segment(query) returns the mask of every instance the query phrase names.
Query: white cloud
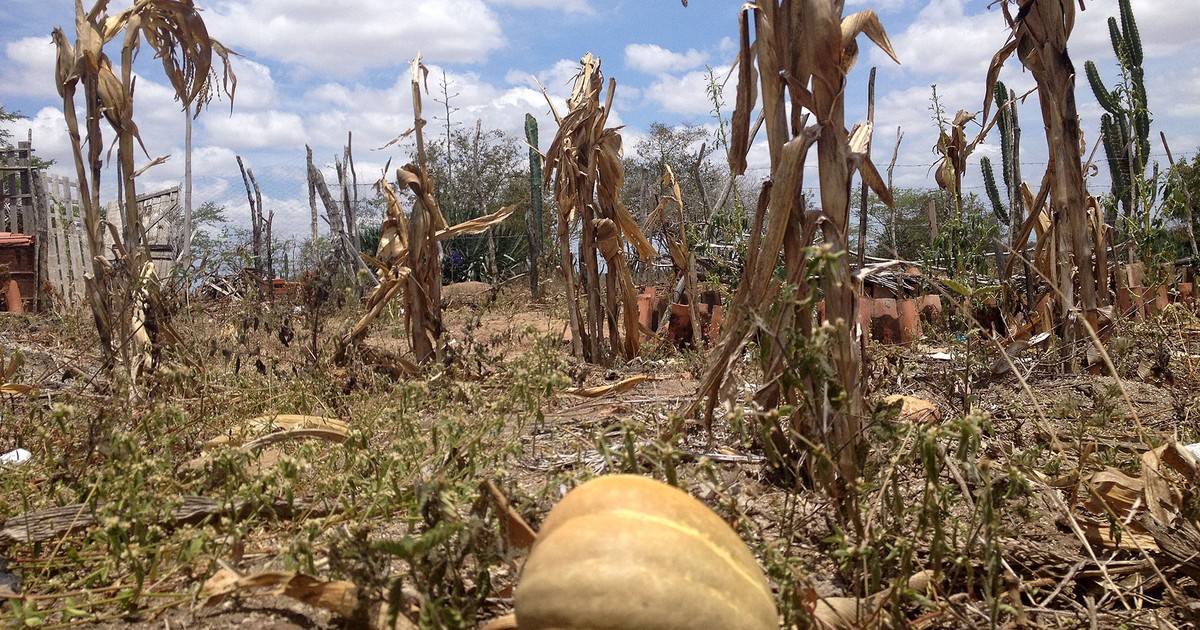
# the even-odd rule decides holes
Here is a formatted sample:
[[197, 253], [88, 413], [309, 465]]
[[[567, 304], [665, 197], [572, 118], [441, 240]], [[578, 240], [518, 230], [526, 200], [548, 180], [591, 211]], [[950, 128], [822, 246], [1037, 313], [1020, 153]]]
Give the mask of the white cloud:
[[491, 4], [512, 6], [519, 8], [531, 8], [561, 11], [567, 13], [580, 13], [592, 16], [595, 12], [587, 0], [491, 0]]
[[[690, 116], [705, 115], [710, 114], [713, 106], [708, 97], [709, 75], [707, 71], [695, 71], [680, 76], [662, 75], [643, 91], [644, 99], [658, 105], [662, 111]], [[726, 101], [730, 102], [737, 89], [736, 74], [725, 88]], [[721, 81], [727, 72], [727, 68], [715, 68], [713, 74]]]
[[295, 64], [326, 74], [355, 74], [367, 68], [404, 65], [420, 50], [427, 59], [444, 62], [477, 62], [505, 44], [497, 16], [482, 0], [363, 0], [356, 2], [327, 2], [320, 0], [221, 0], [205, 16], [211, 34], [233, 49], [254, 52], [257, 56]]
[[[1200, 2], [1169, 2], [1161, 0], [1132, 0], [1131, 5], [1143, 45], [1144, 54], [1148, 61], [1194, 51], [1198, 39], [1195, 25], [1200, 23]], [[1119, 17], [1117, 3], [1087, 3], [1087, 10], [1077, 13], [1077, 20], [1070, 41], [1072, 59], [1081, 67], [1084, 59], [1094, 59], [1100, 67], [1107, 63], [1116, 64], [1110, 41], [1107, 21], [1110, 16]]]
[[655, 44], [629, 44], [624, 48], [625, 65], [635, 70], [653, 75], [690, 70], [704, 64], [709, 58], [708, 54], [692, 48], [682, 53], [671, 51]]
[[905, 30], [900, 33], [889, 32], [891, 43], [902, 65], [896, 69], [895, 63], [865, 37], [860, 37], [860, 46], [869, 47], [871, 63], [892, 73], [944, 76], [969, 76], [981, 81], [993, 54], [1002, 46], [1009, 31], [999, 10], [987, 10], [983, 3], [972, 3], [982, 9], [979, 13], [967, 15], [964, 10], [965, 0], [934, 0], [921, 10]]
[[294, 113], [276, 111], [243, 113], [235, 111], [231, 116], [212, 116], [201, 118], [207, 142], [237, 150], [250, 149], [294, 147], [299, 150], [307, 139], [304, 123], [300, 116]]
[[55, 66], [56, 54], [54, 46], [49, 37], [29, 37], [7, 43], [4, 48], [6, 60], [0, 67], [0, 83], [8, 95], [50, 98], [58, 98], [55, 82]]

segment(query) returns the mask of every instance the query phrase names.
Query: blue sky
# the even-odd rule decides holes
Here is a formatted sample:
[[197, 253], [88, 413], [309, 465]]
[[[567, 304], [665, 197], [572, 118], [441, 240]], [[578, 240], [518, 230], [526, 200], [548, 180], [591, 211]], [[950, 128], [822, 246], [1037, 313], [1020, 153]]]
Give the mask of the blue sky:
[[[197, 0], [212, 35], [243, 55], [234, 61], [239, 83], [232, 115], [226, 103], [217, 103], [195, 124], [196, 203], [212, 200], [227, 204], [236, 221], [247, 212], [235, 154], [255, 170], [281, 229], [306, 230], [308, 207], [304, 178], [304, 144], [311, 144], [318, 161], [328, 169], [352, 130], [360, 179], [373, 180], [390, 158], [394, 165], [408, 160], [410, 145], [372, 152], [412, 125], [407, 64], [419, 49], [432, 72], [425, 102], [428, 133], [443, 133], [440, 83], [445, 72], [455, 123], [469, 128], [475, 121], [519, 135], [526, 111], [538, 116], [544, 146], [553, 137], [553, 121], [532, 77], [537, 77], [561, 104], [580, 56], [589, 51], [603, 59], [603, 71], [619, 83], [612, 121], [625, 125], [626, 147], [632, 147], [650, 123], [714, 125], [705, 91], [708, 66], [723, 78], [734, 58], [739, 1], [692, 0], [686, 9], [677, 1], [517, 0]], [[848, 121], [865, 119], [866, 79], [870, 66], [878, 65], [875, 161], [885, 167], [899, 125], [905, 133], [895, 174], [898, 186], [931, 186], [936, 132], [929, 109], [931, 84], [936, 84], [948, 119], [960, 108], [973, 112], [982, 108], [984, 71], [1007, 34], [1002, 15], [985, 0], [882, 0], [872, 3], [847, 0], [846, 13], [872, 7], [879, 13], [903, 65], [897, 66], [863, 39], [864, 52], [847, 85]], [[6, 0], [0, 7], [0, 103], [31, 118], [7, 126], [22, 140], [30, 129], [40, 156], [56, 159], [63, 172], [71, 165], [58, 96], [52, 83], [53, 51], [48, 34], [55, 25], [73, 25], [73, 2], [66, 0]], [[1143, 39], [1156, 154], [1163, 154], [1157, 131], [1164, 130], [1176, 155], [1193, 155], [1200, 144], [1200, 72], [1195, 51], [1200, 49], [1200, 1], [1133, 0]], [[151, 155], [173, 155], [139, 180], [142, 192], [172, 185], [182, 179], [183, 118], [148, 50], [139, 66], [135, 113]], [[1080, 13], [1069, 51], [1081, 75], [1085, 59], [1095, 59], [1110, 86], [1117, 74], [1104, 20], [1117, 12], [1116, 0], [1086, 0], [1087, 11]], [[1021, 106], [1025, 179], [1038, 181], [1045, 152], [1036, 95]], [[1076, 93], [1088, 144], [1094, 143], [1100, 110], [1081, 76]], [[1019, 92], [1033, 85], [1014, 57], [1001, 77]], [[977, 158], [997, 152], [986, 143], [972, 156], [967, 189], [979, 189]], [[752, 151], [749, 178], [765, 177], [765, 150]], [[1108, 188], [1104, 172], [1090, 186], [1095, 195]], [[733, 80], [726, 90], [732, 102]]]

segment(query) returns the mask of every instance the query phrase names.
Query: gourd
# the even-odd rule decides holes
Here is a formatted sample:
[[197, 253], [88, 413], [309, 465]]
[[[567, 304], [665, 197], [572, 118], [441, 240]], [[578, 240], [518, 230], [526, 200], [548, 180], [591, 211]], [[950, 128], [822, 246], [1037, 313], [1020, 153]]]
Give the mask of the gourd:
[[547, 517], [525, 565], [515, 593], [516, 621], [520, 630], [569, 630], [716, 629], [777, 630], [778, 617], [769, 584], [749, 549], [720, 517], [687, 493], [652, 479], [630, 475], [611, 475], [591, 480], [568, 493]]

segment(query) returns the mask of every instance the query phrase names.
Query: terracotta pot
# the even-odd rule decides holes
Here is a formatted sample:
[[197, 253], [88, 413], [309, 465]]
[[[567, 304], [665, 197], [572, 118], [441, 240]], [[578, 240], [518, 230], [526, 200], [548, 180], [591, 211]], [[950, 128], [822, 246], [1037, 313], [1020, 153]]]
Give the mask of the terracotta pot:
[[641, 326], [651, 331], [657, 330], [657, 313], [655, 309], [655, 303], [656, 287], [652, 286], [646, 286], [638, 295], [639, 323]]
[[1195, 306], [1195, 287], [1193, 282], [1181, 282], [1178, 286], [1178, 301], [1188, 306]]
[[933, 294], [921, 296], [918, 303], [922, 320], [927, 324], [934, 326], [939, 326], [942, 322], [942, 313], [943, 309], [940, 295]]
[[9, 280], [5, 293], [6, 303], [6, 308], [10, 313], [19, 314], [25, 313], [21, 292], [18, 284], [16, 280]]
[[684, 345], [692, 342], [693, 333], [692, 335], [690, 308], [687, 304], [671, 304], [667, 330], [667, 339], [670, 341], [679, 345]]
[[902, 336], [900, 324], [899, 312], [896, 300], [891, 298], [879, 298], [874, 300], [874, 304], [870, 329], [872, 338], [886, 345], [894, 345], [902, 343]]
[[700, 303], [698, 308], [702, 324], [702, 334], [706, 342], [713, 343], [719, 338], [720, 327], [723, 322], [723, 307], [720, 305], [711, 305], [704, 303]]
[[869, 335], [874, 305], [874, 298], [863, 294], [859, 299], [856, 322], [864, 335]]
[[920, 315], [917, 300], [911, 299], [903, 299], [897, 301], [898, 317], [902, 344], [908, 345], [921, 338], [922, 334]]
[[1169, 303], [1169, 295], [1166, 285], [1160, 285], [1152, 287], [1143, 287], [1143, 298], [1147, 315], [1155, 314], [1162, 311]]
[[1141, 292], [1141, 287], [1132, 287], [1122, 286], [1117, 288], [1117, 306], [1120, 315], [1128, 317], [1137, 317], [1141, 316], [1142, 307]]

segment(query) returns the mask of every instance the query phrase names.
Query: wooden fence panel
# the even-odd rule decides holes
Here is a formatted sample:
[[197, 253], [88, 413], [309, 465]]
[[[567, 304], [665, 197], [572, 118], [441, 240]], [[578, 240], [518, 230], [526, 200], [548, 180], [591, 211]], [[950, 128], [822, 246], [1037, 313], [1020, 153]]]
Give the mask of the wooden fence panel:
[[68, 178], [48, 175], [43, 190], [48, 205], [47, 238], [47, 272], [50, 279], [68, 304], [81, 304], [85, 297], [84, 276], [89, 270], [87, 244], [84, 237], [83, 220], [76, 183]]

